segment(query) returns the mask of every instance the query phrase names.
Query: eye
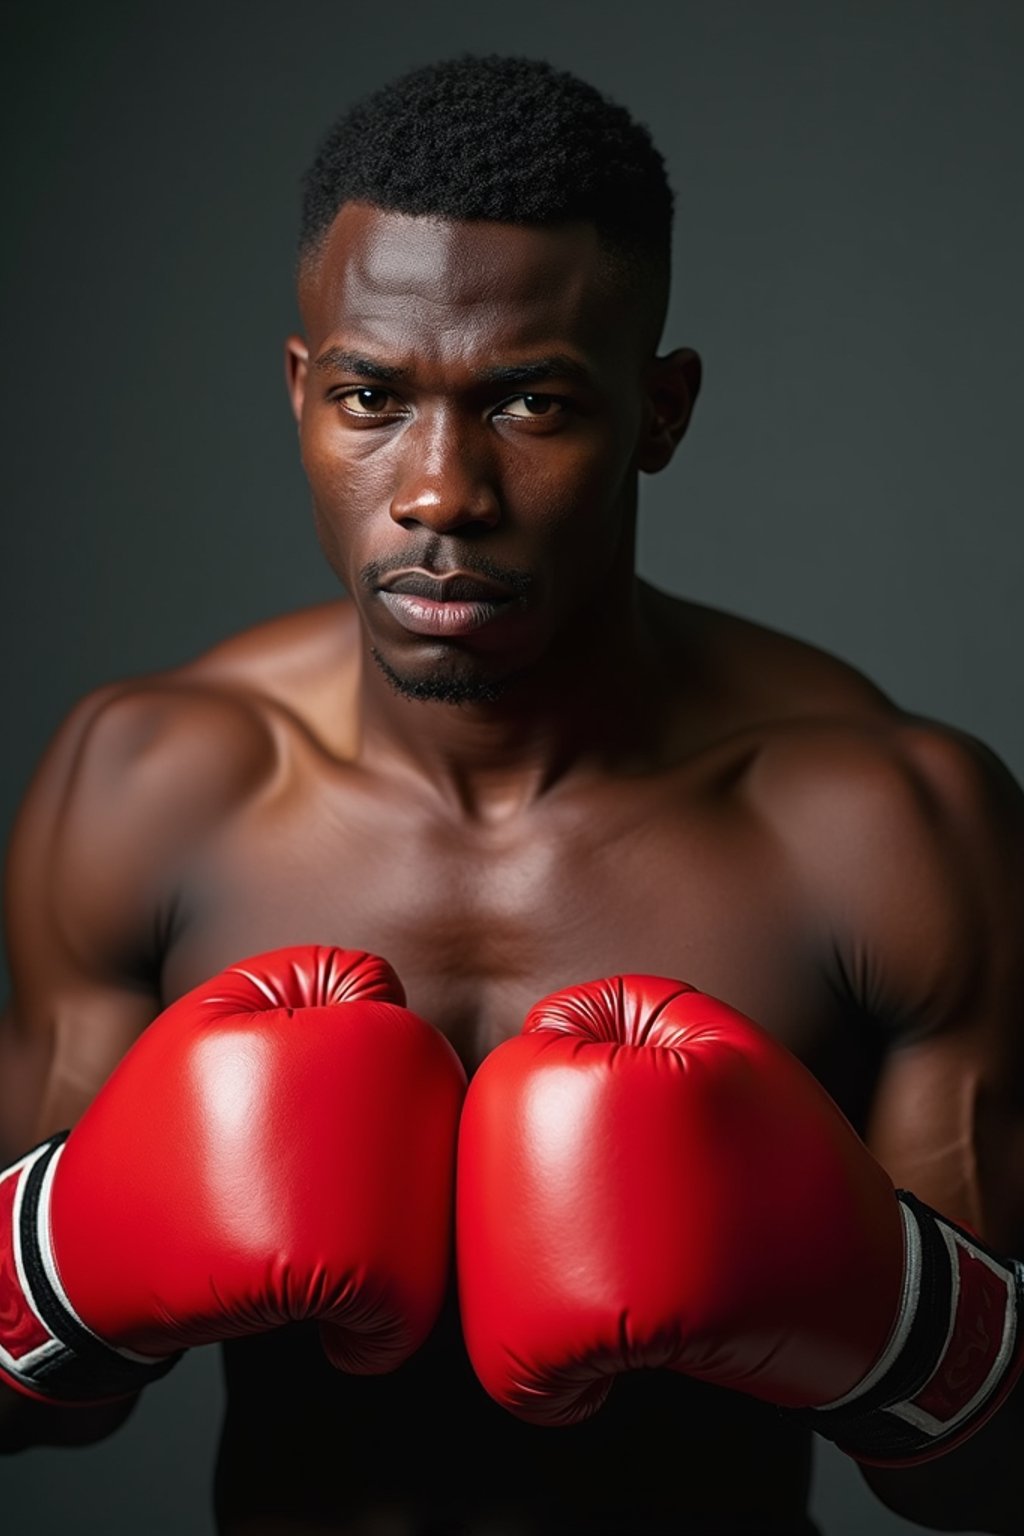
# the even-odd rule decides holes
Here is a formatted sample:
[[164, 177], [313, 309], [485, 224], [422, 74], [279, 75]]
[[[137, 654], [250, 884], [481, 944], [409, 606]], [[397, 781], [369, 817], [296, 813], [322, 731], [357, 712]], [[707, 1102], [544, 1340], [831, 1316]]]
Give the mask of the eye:
[[333, 398], [353, 415], [372, 416], [386, 414], [385, 409], [386, 403], [394, 398], [388, 390], [365, 386], [337, 393]]
[[[549, 417], [564, 414], [565, 402], [555, 396], [543, 394], [528, 393], [514, 398], [502, 406], [500, 413], [522, 419]], [[525, 406], [525, 410], [520, 411], [512, 408], [519, 405]]]

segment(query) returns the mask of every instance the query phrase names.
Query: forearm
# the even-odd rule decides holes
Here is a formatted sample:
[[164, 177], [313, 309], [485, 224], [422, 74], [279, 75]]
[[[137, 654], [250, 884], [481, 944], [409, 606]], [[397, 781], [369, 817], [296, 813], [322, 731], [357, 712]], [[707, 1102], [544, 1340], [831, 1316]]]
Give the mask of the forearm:
[[0, 1455], [11, 1454], [36, 1446], [70, 1446], [91, 1444], [109, 1436], [127, 1419], [138, 1400], [137, 1395], [113, 1403], [78, 1407], [58, 1407], [36, 1401], [0, 1382]]
[[1024, 1527], [1024, 1466], [1020, 1453], [1024, 1438], [1024, 1379], [989, 1422], [958, 1448], [920, 1466], [892, 1469], [861, 1465], [862, 1475], [879, 1499], [893, 1512], [932, 1529], [949, 1531], [978, 1530], [1001, 1536], [1017, 1536]]

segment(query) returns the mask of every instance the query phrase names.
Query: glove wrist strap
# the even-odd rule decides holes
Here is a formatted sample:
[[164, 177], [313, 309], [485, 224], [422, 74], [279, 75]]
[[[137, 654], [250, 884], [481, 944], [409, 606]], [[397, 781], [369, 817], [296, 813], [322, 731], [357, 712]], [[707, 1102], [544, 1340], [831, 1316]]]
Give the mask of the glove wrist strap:
[[998, 1256], [974, 1236], [904, 1190], [898, 1190], [905, 1240], [904, 1285], [898, 1317], [882, 1356], [865, 1379], [845, 1397], [800, 1414], [804, 1422], [859, 1461], [886, 1466], [913, 1465], [943, 1454], [966, 1440], [991, 1416], [1007, 1396], [1024, 1365], [1024, 1264]]
[[61, 1284], [51, 1246], [49, 1223], [50, 1190], [68, 1132], [49, 1138], [0, 1173], [0, 1378], [27, 1396], [55, 1404], [93, 1404], [132, 1395], [153, 1380], [166, 1374], [181, 1356], [181, 1352], [157, 1361], [105, 1343], [78, 1317]]

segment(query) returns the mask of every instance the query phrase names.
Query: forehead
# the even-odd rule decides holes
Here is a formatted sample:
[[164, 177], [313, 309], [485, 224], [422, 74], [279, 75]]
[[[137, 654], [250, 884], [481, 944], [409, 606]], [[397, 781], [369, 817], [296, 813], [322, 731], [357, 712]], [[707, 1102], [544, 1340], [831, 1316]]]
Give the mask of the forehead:
[[630, 327], [595, 227], [581, 222], [547, 228], [482, 221], [463, 222], [407, 215], [351, 202], [335, 218], [319, 254], [300, 277], [299, 296], [310, 342], [314, 347], [329, 336], [357, 337], [383, 346], [441, 356], [552, 343], [559, 340], [581, 349], [596, 360], [615, 350], [611, 339], [615, 332]]

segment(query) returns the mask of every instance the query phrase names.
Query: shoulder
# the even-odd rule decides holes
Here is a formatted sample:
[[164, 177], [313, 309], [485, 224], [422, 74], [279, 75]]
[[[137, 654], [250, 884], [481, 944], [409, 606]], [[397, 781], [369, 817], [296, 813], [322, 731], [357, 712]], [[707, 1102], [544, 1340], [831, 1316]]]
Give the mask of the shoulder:
[[872, 852], [872, 834], [894, 849], [893, 837], [961, 839], [975, 846], [1020, 825], [1022, 792], [1004, 762], [981, 740], [949, 724], [892, 708], [884, 712], [835, 715], [799, 715], [780, 721], [764, 737], [750, 779], [761, 810], [792, 832], [795, 846], [806, 845], [808, 856], [823, 845], [834, 855], [846, 841], [848, 856]]
[[696, 691], [699, 707], [710, 715], [713, 735], [760, 735], [787, 721], [880, 720], [894, 718], [901, 713], [878, 685], [850, 663], [802, 639], [734, 613], [672, 596], [644, 582], [642, 586], [645, 609], [667, 664], [680, 676], [687, 691]]
[[292, 733], [314, 725], [313, 699], [333, 683], [336, 688], [351, 646], [341, 604], [333, 603], [274, 618], [231, 636], [182, 665], [103, 687], [79, 702], [55, 738], [54, 750], [73, 774], [79, 796], [100, 798], [116, 784], [142, 807], [157, 799], [198, 796], [211, 810], [252, 787], [278, 766]]
[[282, 771], [294, 739], [298, 719], [287, 707], [287, 689], [274, 686], [290, 649], [309, 650], [308, 626], [279, 621], [286, 635], [241, 635], [183, 666], [101, 686], [78, 701], [55, 732], [30, 781], [15, 821], [6, 861], [6, 904], [12, 953], [37, 949], [32, 934], [49, 933], [49, 948], [78, 955], [84, 965], [114, 965], [153, 948], [157, 914], [168, 901], [175, 875], [206, 834], [233, 814]]
[[65, 787], [59, 820], [64, 823], [72, 812], [94, 829], [108, 821], [111, 834], [129, 826], [134, 814], [140, 819], [192, 800], [212, 807], [242, 792], [269, 769], [274, 757], [274, 735], [266, 711], [242, 690], [216, 684], [181, 669], [108, 685], [80, 702], [56, 736], [52, 752]]
[[1009, 770], [992, 749], [963, 729], [904, 710], [855, 665], [806, 641], [732, 613], [658, 595], [662, 618], [672, 632], [681, 659], [693, 657], [710, 693], [727, 701], [738, 735], [750, 738], [752, 769], [746, 780], [762, 811], [797, 834], [812, 827], [814, 847], [826, 825], [839, 838], [845, 828], [858, 838], [871, 822], [923, 831], [928, 820], [973, 836], [1020, 813], [1021, 791]]
[[837, 984], [863, 1009], [894, 1026], [917, 1033], [939, 1028], [965, 1009], [968, 996], [985, 988], [995, 1000], [1019, 970], [1019, 935], [1024, 927], [1024, 794], [1003, 761], [979, 739], [947, 724], [895, 711], [872, 719], [795, 720], [769, 734], [749, 773], [748, 790], [759, 814], [783, 843], [801, 895], [806, 920]]
[[166, 910], [176, 869], [210, 824], [225, 815], [273, 770], [275, 744], [257, 714], [238, 700], [159, 676], [102, 688], [82, 699], [57, 731], [26, 792], [14, 826], [6, 863], [5, 897], [10, 955], [17, 973], [19, 956], [48, 956], [47, 965], [77, 975], [143, 974], [155, 957], [162, 912]]
[[30, 786], [17, 824], [59, 849], [70, 872], [77, 862], [94, 861], [99, 846], [107, 847], [107, 864], [119, 853], [129, 862], [132, 848], [157, 853], [165, 840], [177, 849], [243, 801], [283, 767], [299, 731], [314, 731], [318, 695], [337, 687], [351, 643], [341, 604], [330, 604], [264, 622], [227, 639], [181, 666], [105, 685], [80, 700], [56, 732]]
[[151, 844], [164, 827], [174, 831], [221, 812], [277, 771], [297, 730], [313, 730], [318, 696], [338, 687], [354, 648], [349, 605], [334, 603], [271, 620], [227, 639], [184, 665], [104, 685], [80, 699], [55, 732], [32, 777], [15, 824], [13, 855], [27, 840], [35, 864], [44, 848], [51, 857], [60, 842], [66, 854], [77, 840], [89, 845], [90, 853], [106, 837], [115, 845]]

